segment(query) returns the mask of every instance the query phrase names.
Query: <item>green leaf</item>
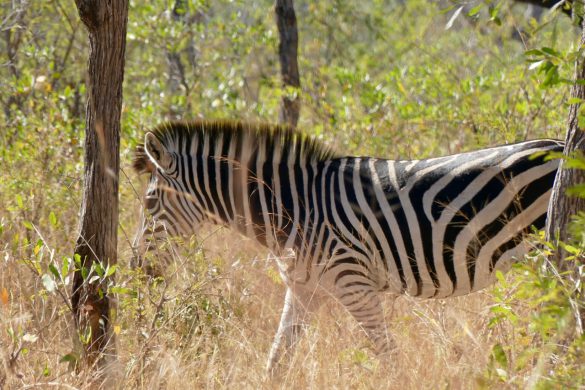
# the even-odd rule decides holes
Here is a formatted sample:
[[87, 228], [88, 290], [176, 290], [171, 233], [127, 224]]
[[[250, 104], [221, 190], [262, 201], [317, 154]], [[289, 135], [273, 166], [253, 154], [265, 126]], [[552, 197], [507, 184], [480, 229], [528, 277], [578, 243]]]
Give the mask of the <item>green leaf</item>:
[[547, 47], [540, 48], [542, 52], [549, 55], [553, 57], [559, 58], [562, 57], [560, 53], [557, 51], [551, 48]]
[[585, 127], [585, 116], [581, 115], [579, 115], [578, 118], [578, 124], [579, 128], [584, 129]]
[[117, 265], [110, 265], [106, 270], [105, 277], [108, 277], [112, 275], [116, 272], [117, 268]]
[[113, 286], [109, 288], [109, 293], [119, 294], [126, 295], [134, 296], [136, 295], [134, 291], [130, 288], [119, 286]]
[[95, 271], [99, 277], [103, 277], [105, 272], [100, 262], [95, 262], [93, 267]]
[[576, 255], [580, 253], [580, 252], [579, 248], [573, 246], [568, 244], [562, 244], [563, 248], [568, 252], [574, 255]]
[[445, 14], [449, 12], [455, 8], [456, 6], [457, 5], [454, 4], [450, 5], [440, 10], [440, 12], [441, 14]]
[[564, 168], [577, 169], [585, 170], [585, 158], [582, 157], [577, 154], [575, 157], [568, 157], [565, 159], [565, 163]]
[[499, 17], [499, 12], [501, 7], [501, 3], [499, 3], [494, 6], [490, 6], [489, 8], [490, 20], [494, 22], [496, 25], [500, 26], [501, 24], [501, 20]]
[[36, 256], [39, 254], [43, 246], [43, 241], [40, 239], [39, 239], [36, 244], [33, 250], [33, 252], [35, 255]]
[[490, 310], [492, 313], [497, 314], [507, 314], [511, 313], [511, 312], [510, 308], [502, 305], [496, 305], [498, 306], [493, 306]]
[[541, 56], [544, 54], [541, 50], [537, 49], [533, 49], [525, 51], [525, 56]]
[[501, 367], [507, 367], [508, 365], [508, 361], [507, 356], [501, 344], [497, 343], [492, 349], [492, 355], [494, 359], [494, 361], [498, 363]]
[[54, 275], [57, 280], [61, 280], [61, 276], [58, 269], [56, 268], [54, 264], [50, 263], [48, 267], [48, 268], [53, 275]]
[[64, 257], [63, 260], [61, 270], [61, 274], [64, 279], [67, 275], [68, 275], [71, 263], [71, 259], [68, 257]]
[[567, 189], [566, 192], [567, 195], [574, 196], [582, 198], [585, 198], [585, 183], [581, 183]]
[[484, 4], [482, 3], [481, 3], [476, 6], [470, 9], [469, 13], [468, 11], [468, 16], [474, 16], [479, 13]]
[[583, 99], [576, 97], [572, 97], [568, 99], [566, 103], [567, 105], [580, 104], [584, 101]]
[[17, 205], [20, 209], [24, 209], [24, 205], [22, 197], [20, 194], [17, 194], [16, 197]]
[[71, 353], [64, 355], [60, 358], [59, 363], [68, 362], [76, 363], [78, 359], [77, 358], [75, 354]]
[[57, 218], [54, 212], [52, 210], [49, 215], [49, 220], [52, 226], [53, 225], [55, 228], [57, 225]]

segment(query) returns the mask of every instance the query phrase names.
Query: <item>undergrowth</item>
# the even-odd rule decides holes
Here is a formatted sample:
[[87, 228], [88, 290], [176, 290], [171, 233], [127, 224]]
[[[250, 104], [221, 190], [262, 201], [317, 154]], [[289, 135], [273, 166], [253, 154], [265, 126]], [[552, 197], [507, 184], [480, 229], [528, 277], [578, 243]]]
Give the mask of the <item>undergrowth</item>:
[[[131, 152], [146, 130], [167, 119], [240, 118], [275, 122], [282, 93], [301, 93], [302, 103], [300, 129], [344, 153], [392, 158], [424, 158], [539, 137], [563, 138], [569, 102], [567, 98], [579, 32], [560, 12], [540, 14], [514, 2], [453, 2], [399, 1], [295, 2], [300, 32], [301, 91], [281, 91], [277, 58], [278, 39], [270, 1], [256, 0], [247, 3], [192, 1], [182, 22], [169, 17], [171, 2], [131, 2], [124, 90], [118, 265], [110, 268], [98, 264], [86, 271], [97, 280], [107, 280], [118, 304], [113, 323], [118, 357], [108, 369], [117, 388], [275, 388], [576, 388], [585, 386], [584, 337], [575, 334], [577, 313], [583, 312], [582, 279], [563, 276], [546, 258], [557, 249], [537, 237], [533, 254], [486, 291], [450, 300], [422, 301], [406, 297], [386, 301], [388, 323], [399, 347], [393, 361], [377, 361], [359, 327], [337, 303], [330, 301], [315, 315], [290, 362], [275, 380], [265, 377], [265, 362], [279, 318], [284, 292], [274, 261], [254, 243], [221, 229], [209, 228], [181, 245], [183, 249], [163, 278], [151, 279], [128, 266], [144, 181], [129, 171]], [[81, 192], [87, 41], [72, 1], [35, 4], [15, 1], [0, 5], [6, 16], [0, 20], [5, 39], [0, 39], [0, 107], [0, 388], [87, 388], [92, 371], [76, 369], [79, 346], [89, 335], [76, 334], [70, 308], [72, 272], [80, 264], [72, 257]], [[575, 261], [582, 261], [584, 216], [575, 217], [574, 242], [565, 244]], [[178, 57], [184, 67], [178, 74], [169, 61]]]

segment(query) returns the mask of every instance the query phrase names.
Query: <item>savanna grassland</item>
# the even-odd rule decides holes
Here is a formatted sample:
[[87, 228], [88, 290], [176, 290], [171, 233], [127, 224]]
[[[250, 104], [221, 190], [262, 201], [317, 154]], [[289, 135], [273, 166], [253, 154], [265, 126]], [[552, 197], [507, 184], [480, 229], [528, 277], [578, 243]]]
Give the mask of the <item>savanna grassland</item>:
[[[172, 11], [182, 1], [130, 1], [122, 123], [119, 246], [119, 265], [112, 269], [118, 309], [114, 322], [118, 359], [111, 369], [112, 383], [123, 389], [244, 388], [577, 388], [585, 386], [585, 340], [563, 337], [574, 328], [574, 312], [579, 305], [570, 298], [571, 287], [548, 266], [543, 256], [556, 248], [544, 245], [491, 289], [467, 297], [427, 302], [406, 297], [386, 302], [387, 318], [399, 348], [393, 361], [377, 361], [356, 322], [333, 300], [317, 312], [291, 360], [273, 380], [265, 377], [265, 362], [279, 318], [285, 288], [268, 253], [255, 243], [224, 229], [209, 226], [186, 243], [163, 279], [149, 280], [129, 266], [145, 180], [130, 170], [132, 151], [148, 129], [167, 119], [230, 118], [277, 122], [279, 105], [282, 92], [277, 52], [278, 38], [271, 1], [193, 1]], [[569, 89], [580, 32], [565, 15], [514, 2], [478, 1], [350, 1], [295, 2], [299, 29], [299, 64], [302, 84], [300, 130], [349, 155], [370, 155], [389, 158], [424, 158], [539, 137], [564, 138]], [[82, 186], [87, 37], [72, 0], [33, 1], [13, 0], [0, 4], [0, 388], [86, 388], [91, 372], [74, 370], [83, 336], [75, 333], [69, 302]], [[580, 256], [584, 243], [578, 240], [569, 249]], [[582, 217], [576, 224], [577, 233], [585, 231]]]

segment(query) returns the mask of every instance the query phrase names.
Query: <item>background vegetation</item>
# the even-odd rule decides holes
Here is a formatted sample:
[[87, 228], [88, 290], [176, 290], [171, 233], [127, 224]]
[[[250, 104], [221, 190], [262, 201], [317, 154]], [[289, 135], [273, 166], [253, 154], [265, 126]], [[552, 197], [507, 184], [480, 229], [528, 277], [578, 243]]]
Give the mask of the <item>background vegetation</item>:
[[[131, 1], [124, 92], [119, 266], [108, 270], [94, 270], [97, 279], [115, 275], [119, 309], [114, 328], [120, 357], [114, 371], [121, 388], [254, 387], [420, 388], [517, 387], [584, 387], [584, 338], [568, 342], [563, 337], [573, 326], [571, 288], [546, 267], [542, 249], [490, 291], [446, 301], [421, 301], [402, 296], [388, 311], [388, 320], [400, 348], [395, 362], [380, 362], [372, 356], [355, 322], [333, 301], [319, 312], [285, 372], [273, 382], [264, 377], [264, 362], [277, 325], [284, 290], [270, 256], [250, 241], [211, 227], [190, 241], [165, 280], [146, 282], [128, 267], [144, 178], [137, 178], [129, 168], [132, 151], [147, 129], [166, 119], [239, 118], [276, 122], [282, 93], [280, 81], [277, 52], [278, 38], [271, 1], [193, 1], [188, 3], [158, 0], [150, 2]], [[299, 128], [346, 153], [395, 158], [423, 158], [538, 137], [564, 138], [568, 89], [579, 31], [566, 16], [511, 2], [453, 2], [352, 0], [320, 2], [297, 1], [302, 106]], [[0, 4], [0, 365], [0, 388], [29, 388], [34, 385], [83, 387], [88, 379], [74, 370], [78, 337], [71, 322], [69, 294], [81, 188], [87, 41], [73, 1], [32, 2], [15, 0]], [[583, 246], [579, 241], [569, 248], [579, 257]]]

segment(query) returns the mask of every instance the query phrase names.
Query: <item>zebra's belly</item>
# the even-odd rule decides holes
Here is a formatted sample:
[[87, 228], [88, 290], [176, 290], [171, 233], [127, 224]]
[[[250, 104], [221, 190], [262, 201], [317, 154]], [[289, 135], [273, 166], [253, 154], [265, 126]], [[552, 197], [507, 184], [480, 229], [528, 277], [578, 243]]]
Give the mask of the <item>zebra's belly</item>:
[[403, 259], [384, 258], [382, 252], [369, 253], [363, 248], [357, 251], [355, 247], [339, 245], [327, 256], [316, 258], [299, 258], [293, 249], [277, 257], [277, 263], [286, 284], [290, 287], [298, 286], [306, 290], [315, 291], [319, 290], [330, 293], [356, 286], [397, 295], [403, 294], [424, 299], [434, 298], [438, 299], [464, 295], [481, 290], [493, 284], [496, 280], [496, 272], [507, 272], [513, 263], [523, 258], [530, 248], [526, 241], [521, 241], [502, 253], [500, 242], [496, 241], [490, 246], [486, 246], [477, 251], [474, 257], [467, 256], [467, 252], [453, 254], [447, 262], [445, 257], [440, 256], [430, 259], [424, 257]]

